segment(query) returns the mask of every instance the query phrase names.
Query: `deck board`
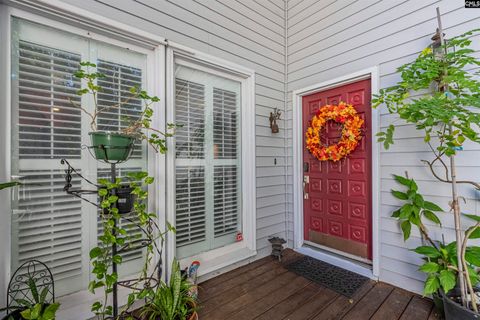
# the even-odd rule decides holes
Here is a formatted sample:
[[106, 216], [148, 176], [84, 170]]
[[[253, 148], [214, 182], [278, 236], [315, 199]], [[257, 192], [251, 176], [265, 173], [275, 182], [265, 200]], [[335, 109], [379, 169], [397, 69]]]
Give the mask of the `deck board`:
[[277, 319], [292, 320], [326, 320], [331, 319], [360, 320], [367, 319], [378, 320], [382, 319], [395, 320], [437, 320], [442, 319], [433, 307], [433, 301], [382, 282], [368, 281], [350, 299], [285, 269], [284, 265], [302, 256], [290, 250], [286, 250], [285, 257], [281, 263], [270, 257], [265, 258], [224, 274], [200, 284], [200, 305], [199, 314], [201, 319], [216, 320], [248, 320], [252, 319], [261, 320]]
[[400, 320], [426, 320], [428, 319], [433, 307], [433, 303], [431, 300], [417, 296], [414, 296], [400, 318]]
[[261, 320], [282, 319], [286, 317], [298, 309], [302, 309], [302, 306], [315, 296], [321, 288], [320, 286], [314, 283], [310, 283], [310, 284], [301, 289], [279, 302], [268, 310], [256, 318], [256, 320]]
[[403, 312], [406, 308], [413, 296], [413, 294], [401, 289], [395, 288], [375, 313], [371, 319], [372, 320], [382, 320], [387, 319], [390, 317], [397, 319], [401, 316]]

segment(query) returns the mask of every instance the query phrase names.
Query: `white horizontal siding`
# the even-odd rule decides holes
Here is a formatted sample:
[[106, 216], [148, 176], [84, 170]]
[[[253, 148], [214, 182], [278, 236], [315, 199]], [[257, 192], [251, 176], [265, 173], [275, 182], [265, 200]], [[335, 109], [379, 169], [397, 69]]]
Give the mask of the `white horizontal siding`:
[[[339, 1], [289, 0], [288, 5], [288, 57], [287, 145], [292, 146], [292, 100], [291, 91], [374, 66], [379, 66], [381, 88], [395, 84], [400, 78], [396, 71], [397, 67], [414, 59], [422, 49], [431, 43], [430, 38], [437, 27], [435, 7], [439, 6], [442, 13], [442, 21], [447, 37], [455, 36], [478, 26], [480, 11], [465, 9], [463, 0], [403, 0], [389, 1], [383, 0]], [[404, 124], [395, 117], [382, 110], [381, 123], [382, 130], [393, 122], [397, 127], [395, 144], [388, 151], [381, 148], [380, 163], [380, 203], [380, 280], [417, 292], [422, 291], [424, 275], [416, 270], [422, 261], [419, 256], [409, 250], [421, 243], [420, 235], [414, 231], [410, 240], [405, 243], [397, 221], [389, 216], [401, 203], [390, 194], [390, 189], [399, 187], [392, 178], [392, 174], [404, 174], [407, 170], [409, 175], [417, 179], [420, 190], [428, 200], [436, 202], [447, 211], [450, 192], [450, 185], [436, 182], [429, 171], [422, 165], [421, 160], [433, 158], [424, 142], [420, 133], [411, 125]], [[459, 178], [470, 178], [480, 181], [480, 144], [467, 143], [457, 159]], [[289, 240], [293, 239], [292, 151], [289, 147], [287, 162], [287, 196]], [[453, 218], [450, 212], [439, 213], [443, 223], [443, 230], [427, 222], [428, 227], [436, 239], [453, 240]], [[460, 191], [467, 201], [462, 207], [465, 212], [480, 213], [479, 194], [470, 187], [462, 184]], [[474, 50], [480, 50], [480, 41], [473, 40]]]

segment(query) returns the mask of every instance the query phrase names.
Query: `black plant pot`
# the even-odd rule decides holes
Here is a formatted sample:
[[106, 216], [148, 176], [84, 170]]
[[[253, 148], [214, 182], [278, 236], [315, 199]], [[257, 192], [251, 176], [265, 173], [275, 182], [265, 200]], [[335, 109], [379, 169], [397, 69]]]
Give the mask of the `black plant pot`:
[[25, 319], [21, 316], [21, 312], [26, 309], [18, 309], [8, 314], [4, 317], [3, 316], [2, 320], [12, 320], [10, 319], [17, 320], [21, 320]]
[[442, 292], [441, 294], [442, 296], [444, 306], [445, 318], [447, 320], [467, 320], [480, 319], [480, 314], [474, 312], [464, 307], [453, 300], [447, 295]]
[[[127, 214], [131, 212], [132, 212], [133, 206], [135, 201], [136, 195], [132, 194], [131, 193], [133, 189], [128, 185], [121, 185], [116, 191], [116, 195], [118, 196], [118, 200], [116, 205], [118, 210], [119, 214]], [[104, 214], [108, 214], [108, 209], [104, 209]]]
[[135, 199], [135, 195], [131, 194], [132, 190], [133, 190], [130, 186], [126, 185], [124, 185], [117, 189], [117, 194], [118, 198], [117, 207], [119, 211], [120, 215], [121, 214], [131, 213]]
[[443, 299], [441, 294], [437, 292], [436, 292], [432, 294], [432, 298], [434, 303], [434, 306], [436, 310], [442, 317], [443, 318], [445, 318], [444, 307]]

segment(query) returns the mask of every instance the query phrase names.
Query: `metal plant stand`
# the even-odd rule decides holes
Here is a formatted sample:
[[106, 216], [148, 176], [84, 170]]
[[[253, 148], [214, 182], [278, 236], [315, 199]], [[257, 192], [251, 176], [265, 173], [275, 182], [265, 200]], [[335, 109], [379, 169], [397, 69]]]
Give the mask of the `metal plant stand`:
[[[101, 210], [103, 210], [100, 205], [84, 197], [84, 195], [98, 194], [98, 190], [101, 186], [92, 182], [83, 176], [65, 159], [61, 159], [61, 165], [67, 165], [65, 172], [65, 182], [64, 191], [69, 194], [81, 199], [95, 206]], [[151, 234], [152, 228], [144, 229], [140, 226], [136, 225], [147, 238], [134, 240], [127, 244], [121, 246], [120, 248], [114, 243], [111, 248], [112, 266], [112, 272], [117, 273], [118, 266], [113, 257], [117, 255], [131, 251], [142, 249], [151, 244], [153, 240], [148, 238], [148, 234]], [[119, 315], [118, 300], [118, 287], [121, 286], [132, 289], [138, 289], [134, 287], [135, 280], [126, 280], [122, 281], [118, 281], [113, 284], [112, 299], [113, 319], [117, 319]], [[144, 279], [145, 283], [144, 285], [153, 288], [157, 286], [162, 274], [162, 267], [161, 250], [154, 244], [160, 259], [155, 267], [157, 279], [151, 277]], [[110, 166], [111, 183], [115, 183], [117, 178], [117, 164], [128, 160], [129, 156], [123, 161], [108, 161], [106, 149], [100, 146], [98, 148], [105, 150], [105, 159], [101, 160], [111, 165]], [[95, 188], [94, 190], [85, 190], [72, 188], [72, 177], [74, 174]], [[135, 224], [131, 214], [124, 214], [121, 218], [131, 223]], [[119, 222], [117, 218], [114, 218], [113, 236], [116, 236], [116, 228]], [[114, 196], [117, 195], [118, 189], [114, 187], [109, 193]], [[117, 208], [118, 204], [114, 203], [111, 208]], [[128, 153], [131, 154], [131, 150], [127, 150]], [[128, 148], [134, 149], [133, 145]], [[87, 147], [90, 149], [96, 147]], [[136, 317], [134, 316], [129, 314], [129, 316]], [[158, 227], [154, 221], [155, 226]]]
[[32, 293], [31, 283], [33, 283], [38, 292], [46, 291], [46, 294], [42, 303], [47, 304], [51, 304], [55, 302], [54, 280], [51, 272], [47, 265], [37, 260], [30, 260], [19, 266], [12, 276], [7, 289], [7, 314], [14, 310], [22, 310], [19, 301], [27, 302], [32, 305], [38, 303]]

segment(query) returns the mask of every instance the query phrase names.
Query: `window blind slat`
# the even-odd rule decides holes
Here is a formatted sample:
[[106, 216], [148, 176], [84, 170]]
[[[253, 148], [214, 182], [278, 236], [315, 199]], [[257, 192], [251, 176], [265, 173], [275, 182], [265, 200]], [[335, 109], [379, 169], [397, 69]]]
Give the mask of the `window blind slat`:
[[175, 138], [176, 142], [176, 158], [193, 159], [204, 158], [204, 137], [205, 123], [204, 119], [205, 107], [205, 98], [204, 85], [199, 84], [177, 78], [175, 84], [176, 88], [175, 109], [177, 122], [183, 126], [177, 129]]
[[[215, 237], [223, 236], [230, 233], [234, 233], [240, 230], [238, 225], [239, 219], [239, 206], [237, 198], [238, 189], [237, 174], [237, 166], [214, 166], [214, 223]], [[233, 189], [232, 186], [236, 186]]]
[[[31, 158], [35, 155], [40, 158], [60, 158], [65, 157], [80, 158], [80, 142], [81, 138], [80, 131], [68, 131], [67, 135], [57, 128], [80, 128], [79, 120], [81, 115], [79, 109], [69, 108], [67, 117], [62, 107], [57, 107], [57, 104], [70, 105], [70, 99], [76, 103], [80, 103], [80, 98], [75, 94], [80, 87], [80, 80], [70, 76], [72, 72], [79, 68], [80, 56], [76, 54], [43, 46], [20, 40], [19, 45], [19, 73], [18, 78], [19, 82], [18, 91], [19, 110], [18, 125], [20, 131], [27, 132], [25, 128], [33, 128], [30, 134], [22, 134], [18, 140], [20, 158]], [[44, 136], [39, 136], [34, 132], [42, 132]], [[45, 150], [38, 153], [39, 148]], [[70, 143], [65, 144], [66, 140]], [[76, 123], [74, 119], [78, 119]]]
[[[185, 246], [196, 242], [205, 240], [206, 234], [205, 200], [204, 171], [204, 167], [194, 167], [176, 166], [176, 227], [177, 247]], [[191, 197], [191, 192], [195, 192], [195, 197]]]
[[[62, 192], [64, 183], [63, 170], [20, 170], [19, 174], [23, 177], [23, 184], [19, 189], [19, 200], [12, 219], [14, 226], [18, 231], [17, 238], [14, 244], [20, 261], [41, 257], [43, 261], [51, 268], [54, 275], [58, 274], [62, 262], [57, 257], [63, 255], [70, 255], [78, 263], [73, 263], [67, 272], [63, 270], [63, 276], [70, 277], [82, 274], [81, 256], [82, 248], [81, 234], [82, 230], [81, 201]], [[80, 187], [80, 180], [73, 178], [72, 184], [74, 188]]]
[[214, 122], [213, 131], [216, 150], [215, 159], [236, 159], [237, 157], [238, 138], [237, 117], [237, 100], [236, 93], [214, 87], [213, 92], [213, 104]]

